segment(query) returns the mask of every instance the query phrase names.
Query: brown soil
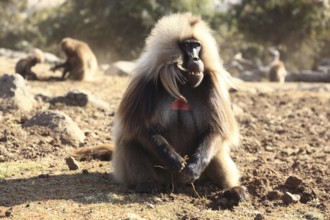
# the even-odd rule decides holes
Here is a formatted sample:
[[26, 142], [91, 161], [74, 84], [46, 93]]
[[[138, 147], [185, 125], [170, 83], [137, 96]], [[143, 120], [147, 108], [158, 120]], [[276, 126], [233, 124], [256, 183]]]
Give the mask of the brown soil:
[[[0, 114], [0, 216], [16, 219], [264, 219], [328, 219], [330, 206], [330, 87], [326, 84], [290, 84], [280, 85], [268, 83], [247, 83], [242, 85], [241, 89], [232, 96], [241, 130], [242, 142], [240, 147], [232, 150], [232, 155], [242, 172], [242, 184], [247, 187], [250, 197], [232, 210], [222, 210], [214, 199], [219, 189], [210, 186], [196, 185], [196, 190], [201, 197], [197, 197], [191, 186], [174, 190], [174, 192], [153, 195], [145, 194], [137, 194], [115, 183], [111, 177], [111, 162], [93, 161], [79, 162], [79, 170], [69, 171], [64, 159], [76, 148], [61, 143], [52, 137], [48, 130], [23, 128], [22, 124], [40, 109], [54, 109], [64, 112], [72, 118], [86, 135], [85, 145], [89, 146], [112, 142], [112, 125], [115, 111], [130, 78], [126, 77], [103, 76], [95, 82], [81, 82], [33, 81], [29, 82], [33, 94], [40, 94], [51, 96], [65, 95], [71, 88], [87, 91], [110, 104], [110, 110], [100, 109], [94, 106], [76, 107], [59, 104], [55, 105], [41, 104], [39, 108], [29, 113], [14, 112]], [[13, 72], [14, 60], [1, 58], [0, 75], [6, 72]], [[300, 202], [288, 204], [280, 198], [287, 192], [300, 196]], [[34, 70], [44, 77], [50, 74], [48, 65], [40, 65]]]

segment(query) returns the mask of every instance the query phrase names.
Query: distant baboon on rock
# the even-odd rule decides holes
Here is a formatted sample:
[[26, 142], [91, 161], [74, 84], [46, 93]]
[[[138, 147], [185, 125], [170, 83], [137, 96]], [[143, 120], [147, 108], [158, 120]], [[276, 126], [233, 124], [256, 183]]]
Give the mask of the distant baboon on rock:
[[63, 80], [67, 79], [83, 81], [85, 80], [89, 80], [93, 79], [94, 75], [98, 69], [98, 65], [97, 60], [94, 54], [88, 45], [84, 42], [75, 39], [69, 38], [65, 38], [60, 42], [60, 47], [63, 52], [66, 56], [66, 62], [58, 64], [51, 68], [52, 72], [58, 69], [63, 69], [62, 78]]
[[270, 49], [269, 50], [270, 54], [273, 55], [274, 58], [269, 67], [269, 81], [274, 82], [278, 82], [283, 83], [285, 82], [285, 78], [287, 74], [284, 64], [280, 59], [280, 55], [279, 51], [272, 48]]
[[43, 63], [45, 59], [44, 56], [44, 54], [40, 49], [34, 48], [28, 56], [19, 60], [16, 64], [15, 68], [15, 72], [18, 73], [23, 76], [24, 79], [29, 80], [37, 80], [38, 78], [36, 73], [30, 69], [38, 63]]

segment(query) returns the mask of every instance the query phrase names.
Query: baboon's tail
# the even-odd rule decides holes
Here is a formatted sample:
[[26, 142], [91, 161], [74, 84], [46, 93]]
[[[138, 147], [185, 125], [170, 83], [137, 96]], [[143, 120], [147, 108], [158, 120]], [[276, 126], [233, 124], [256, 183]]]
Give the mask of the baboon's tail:
[[89, 147], [83, 147], [76, 150], [71, 154], [71, 156], [78, 160], [82, 161], [95, 159], [105, 161], [110, 161], [114, 150], [114, 148], [113, 144], [103, 144], [105, 145], [101, 145]]

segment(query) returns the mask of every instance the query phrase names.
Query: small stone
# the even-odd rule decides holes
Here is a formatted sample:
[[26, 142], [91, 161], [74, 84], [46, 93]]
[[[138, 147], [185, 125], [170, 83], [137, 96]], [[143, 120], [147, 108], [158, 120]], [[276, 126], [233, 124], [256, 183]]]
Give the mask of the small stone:
[[268, 192], [267, 197], [269, 200], [277, 200], [281, 198], [282, 194], [280, 191], [276, 190]]
[[267, 146], [266, 145], [265, 150], [270, 152], [274, 151], [274, 148], [270, 146]]
[[87, 169], [83, 169], [82, 172], [82, 174], [86, 174], [84, 175], [89, 174], [89, 171]]
[[40, 178], [49, 178], [50, 177], [49, 174], [41, 174], [37, 177]]
[[259, 213], [255, 216], [254, 220], [265, 220], [265, 216], [263, 214]]
[[12, 211], [13, 211], [12, 207], [10, 208], [7, 210], [6, 209], [5, 216], [8, 217], [12, 216]]
[[147, 205], [148, 208], [153, 209], [155, 208], [153, 204], [149, 203]]
[[293, 204], [298, 203], [300, 199], [300, 195], [294, 194], [292, 194], [288, 192], [286, 192], [282, 197], [283, 204], [284, 203], [288, 205], [289, 204]]
[[284, 185], [288, 188], [291, 189], [296, 189], [301, 185], [302, 181], [301, 179], [295, 176], [289, 176], [286, 180]]
[[65, 159], [66, 163], [68, 166], [70, 170], [75, 170], [79, 169], [79, 166], [77, 161], [72, 157], [69, 157]]
[[163, 200], [161, 198], [157, 197], [153, 197], [153, 201], [156, 203], [163, 202]]

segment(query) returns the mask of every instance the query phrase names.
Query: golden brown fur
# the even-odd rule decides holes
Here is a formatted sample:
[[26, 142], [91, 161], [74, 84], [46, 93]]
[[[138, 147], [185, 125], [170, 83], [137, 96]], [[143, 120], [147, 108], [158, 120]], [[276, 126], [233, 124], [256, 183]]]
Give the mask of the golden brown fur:
[[278, 82], [283, 83], [285, 82], [285, 78], [287, 74], [284, 63], [280, 60], [280, 52], [277, 50], [273, 48], [269, 48], [269, 53], [273, 56], [273, 60], [269, 66], [269, 80], [272, 82]]
[[85, 42], [81, 41], [71, 38], [65, 38], [60, 42], [60, 47], [66, 56], [66, 61], [53, 67], [52, 70], [54, 71], [61, 68], [63, 69], [62, 80], [67, 78], [73, 80], [77, 80], [81, 81], [88, 80], [93, 80], [94, 76], [98, 69], [98, 65], [97, 60], [94, 54], [90, 48]]
[[103, 160], [111, 160], [113, 149], [114, 148], [112, 144], [103, 144], [105, 145], [101, 145], [90, 147], [84, 147], [77, 149], [70, 155], [77, 159], [82, 160], [100, 159]]
[[274, 60], [270, 66], [269, 75], [269, 80], [272, 82], [278, 82], [283, 83], [285, 82], [285, 78], [287, 74], [287, 72], [286, 70], [283, 62], [279, 60]]
[[[231, 82], [229, 74], [224, 70], [212, 32], [205, 22], [189, 13], [184, 14], [175, 14], [165, 17], [158, 22], [147, 39], [144, 51], [138, 61], [135, 74], [123, 97], [116, 115], [114, 132], [115, 146], [113, 161], [114, 176], [118, 182], [131, 186], [140, 186], [146, 183], [152, 183], [157, 185], [168, 184], [172, 182], [185, 183], [193, 182], [201, 176], [205, 176], [224, 188], [238, 186], [240, 176], [235, 164], [229, 156], [230, 146], [238, 145], [239, 139], [238, 127], [232, 111], [230, 99], [227, 89]], [[205, 66], [203, 82], [196, 88], [188, 88], [184, 86], [181, 71], [184, 60], [178, 43], [191, 38], [198, 40], [202, 47], [200, 57]], [[193, 107], [191, 111], [174, 111], [168, 108], [172, 102], [179, 99], [183, 100]]]
[[28, 56], [19, 60], [16, 64], [15, 68], [15, 72], [18, 73], [23, 76], [23, 78], [27, 79], [28, 80], [36, 80], [38, 79], [36, 73], [32, 71], [32, 67], [39, 63], [43, 63], [45, 58], [43, 53], [40, 49], [34, 48]]

